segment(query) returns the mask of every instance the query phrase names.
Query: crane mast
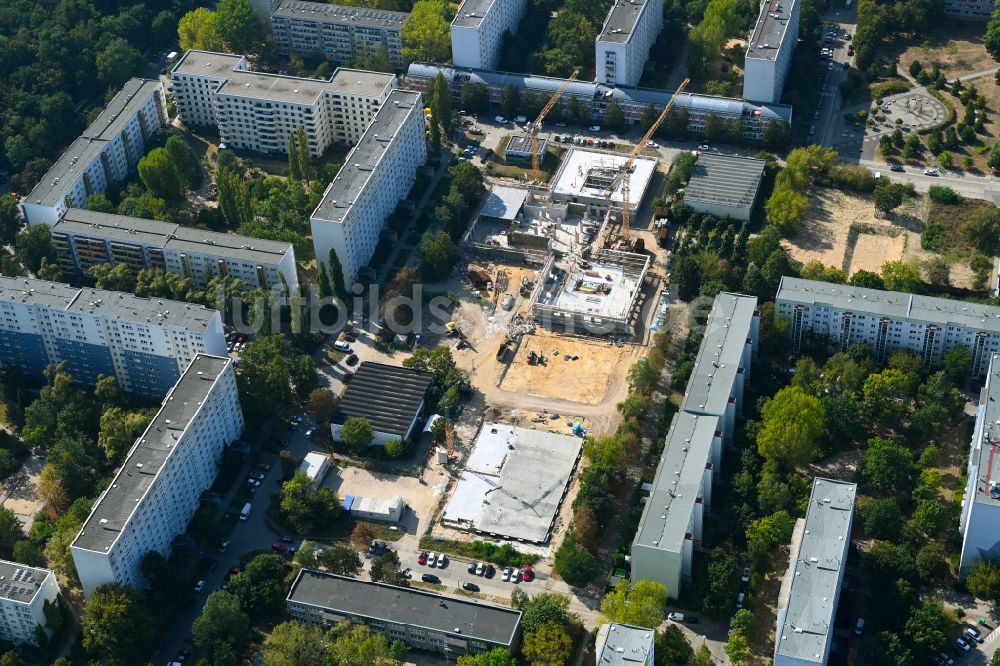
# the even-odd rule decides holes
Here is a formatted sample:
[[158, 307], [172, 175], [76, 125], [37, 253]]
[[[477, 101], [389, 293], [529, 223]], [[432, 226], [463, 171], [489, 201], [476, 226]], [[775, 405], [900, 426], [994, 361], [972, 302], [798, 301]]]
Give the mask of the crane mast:
[[559, 87], [543, 108], [531, 127], [531, 147], [533, 174], [533, 178], [535, 182], [540, 182], [540, 158], [538, 148], [538, 131], [544, 119], [552, 109], [569, 86], [576, 78], [579, 73], [579, 69], [575, 69], [569, 77]]

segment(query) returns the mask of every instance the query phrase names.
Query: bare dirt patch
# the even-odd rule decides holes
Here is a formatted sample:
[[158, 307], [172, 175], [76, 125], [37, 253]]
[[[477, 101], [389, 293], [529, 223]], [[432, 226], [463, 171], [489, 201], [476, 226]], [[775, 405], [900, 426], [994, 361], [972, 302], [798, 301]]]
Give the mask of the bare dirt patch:
[[915, 59], [924, 67], [929, 69], [936, 63], [948, 79], [996, 67], [997, 63], [986, 51], [983, 42], [983, 28], [981, 23], [953, 21], [943, 21], [940, 28], [927, 37], [921, 44], [910, 47], [899, 56], [900, 67], [906, 70]]

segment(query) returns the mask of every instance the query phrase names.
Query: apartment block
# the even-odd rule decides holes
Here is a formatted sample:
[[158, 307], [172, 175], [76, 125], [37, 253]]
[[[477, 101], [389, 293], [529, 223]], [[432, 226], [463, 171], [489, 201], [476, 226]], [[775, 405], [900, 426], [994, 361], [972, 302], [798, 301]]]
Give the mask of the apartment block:
[[984, 21], [988, 21], [991, 17], [996, 8], [995, 0], [945, 0], [944, 11], [946, 16], [957, 19], [965, 20]]
[[17, 645], [26, 644], [37, 645], [38, 638], [36, 632], [38, 626], [42, 626], [50, 637], [54, 631], [46, 626], [48, 622], [44, 612], [45, 603], [56, 604], [59, 590], [55, 574], [50, 570], [31, 567], [16, 562], [0, 560], [0, 639]]
[[345, 284], [352, 284], [360, 271], [371, 259], [386, 220], [401, 200], [405, 198], [415, 178], [417, 168], [425, 163], [427, 154], [421, 97], [418, 93], [394, 89], [381, 106], [361, 138], [347, 156], [345, 163], [327, 188], [321, 201], [311, 216], [311, 227], [317, 261], [327, 263], [331, 249], [335, 250], [342, 267]]
[[1000, 307], [969, 303], [962, 301], [828, 283], [785, 276], [780, 283], [775, 302], [775, 315], [788, 319], [793, 353], [811, 344], [826, 344], [831, 350], [846, 351], [854, 342], [868, 342], [873, 348], [877, 365], [881, 365], [896, 350], [910, 350], [921, 356], [924, 370], [940, 368], [944, 352], [956, 347], [966, 347], [974, 354], [969, 376], [977, 378], [986, 374], [992, 355], [1000, 350]]
[[761, 3], [758, 20], [750, 37], [745, 59], [743, 98], [763, 103], [775, 103], [780, 101], [796, 45], [799, 25], [799, 0], [765, 0]]
[[160, 269], [192, 280], [198, 289], [204, 289], [213, 277], [226, 276], [241, 280], [247, 290], [281, 288], [293, 294], [299, 287], [293, 246], [288, 243], [215, 232], [181, 226], [177, 224], [71, 208], [52, 226], [52, 242], [63, 270], [89, 276], [92, 268], [100, 264], [125, 264], [134, 272], [146, 269]]
[[99, 375], [114, 376], [125, 391], [158, 398], [166, 393], [196, 355], [203, 353], [226, 356], [226, 346], [220, 312], [200, 306], [172, 300], [140, 298], [126, 293], [93, 289], [78, 289], [65, 284], [29, 278], [0, 276], [0, 362], [14, 367], [24, 374], [39, 377], [50, 363], [65, 363], [67, 371], [80, 383], [93, 386]]
[[137, 163], [146, 151], [145, 146], [151, 134], [166, 124], [166, 116], [163, 86], [159, 81], [134, 78], [129, 80], [98, 117], [70, 146], [46, 173], [20, 205], [28, 225], [54, 224], [68, 208], [85, 206], [88, 195], [105, 193], [111, 184], [125, 179], [135, 172]]
[[774, 666], [799, 666], [828, 663], [840, 593], [847, 562], [857, 488], [855, 483], [815, 477], [805, 518], [797, 521], [792, 537], [789, 566], [784, 576], [778, 597]]
[[[762, 142], [767, 126], [772, 123], [791, 123], [793, 108], [784, 104], [761, 103], [709, 95], [683, 93], [678, 97], [674, 106], [676, 117], [686, 120], [688, 133], [703, 135], [706, 121], [714, 116], [726, 123], [748, 140]], [[564, 79], [426, 63], [413, 63], [408, 66], [405, 87], [422, 92], [440, 72], [450, 85], [456, 104], [459, 104], [462, 88], [469, 83], [478, 83], [486, 86], [494, 107], [499, 108], [503, 91], [508, 86], [512, 86], [524, 94], [527, 90], [547, 100], [565, 83]], [[564, 111], [570, 99], [575, 99], [578, 107], [594, 122], [601, 123], [612, 99], [618, 104], [628, 124], [639, 122], [647, 107], [651, 105], [658, 114], [674, 95], [672, 91], [631, 87], [622, 85], [610, 86], [601, 81], [594, 82], [574, 81], [568, 85], [558, 104]]]
[[180, 119], [188, 125], [218, 127], [221, 143], [227, 146], [265, 154], [286, 154], [289, 136], [301, 127], [306, 131], [311, 154], [318, 158], [334, 142], [353, 144], [359, 140], [395, 85], [395, 75], [367, 71], [338, 68], [329, 80], [302, 78], [251, 71], [245, 56], [190, 50], [182, 57], [171, 75], [171, 84]]
[[147, 585], [139, 566], [143, 557], [152, 550], [168, 557], [175, 537], [183, 532], [198, 507], [200, 495], [212, 485], [225, 447], [240, 437], [245, 425], [239, 403], [233, 362], [229, 359], [198, 354], [165, 398], [159, 411], [146, 430], [135, 443], [111, 484], [98, 499], [71, 547], [71, 552], [86, 598], [103, 584], [117, 583], [141, 589]]
[[478, 654], [500, 647], [515, 651], [519, 643], [521, 612], [463, 597], [451, 597], [410, 587], [405, 588], [302, 568], [297, 575], [286, 598], [288, 613], [292, 619], [327, 629], [345, 621], [363, 625], [386, 636], [390, 642], [398, 640], [418, 649], [446, 654], [452, 659], [467, 654]]
[[340, 63], [354, 62], [381, 47], [385, 48], [391, 62], [395, 68], [402, 69], [405, 65], [402, 53], [401, 31], [409, 13], [297, 0], [282, 0], [269, 18], [277, 50], [282, 54], [321, 55], [327, 60]]
[[615, 0], [596, 39], [596, 64], [599, 80], [606, 85], [636, 86], [641, 78], [648, 55], [661, 30], [663, 4], [654, 0]]
[[960, 572], [963, 576], [982, 559], [1000, 559], [1000, 354], [991, 354], [990, 362], [985, 385], [981, 392], [967, 466], [967, 484], [964, 495], [959, 527], [962, 538]]
[[503, 36], [506, 32], [515, 33], [525, 10], [526, 0], [463, 0], [451, 24], [452, 58], [455, 66], [486, 69], [492, 69], [498, 66], [501, 54]]

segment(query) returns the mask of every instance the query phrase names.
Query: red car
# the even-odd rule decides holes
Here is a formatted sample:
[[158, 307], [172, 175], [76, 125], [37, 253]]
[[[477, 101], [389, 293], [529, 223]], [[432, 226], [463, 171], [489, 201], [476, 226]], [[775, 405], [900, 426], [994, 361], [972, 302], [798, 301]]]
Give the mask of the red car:
[[525, 582], [529, 582], [533, 580], [535, 575], [533, 570], [531, 566], [526, 566], [522, 569], [523, 579]]
[[422, 565], [426, 565], [428, 557], [428, 551], [421, 551], [418, 557], [418, 564]]
[[287, 546], [281, 543], [276, 542], [271, 545], [272, 550], [277, 552], [284, 553], [288, 550]]
[[237, 566], [233, 566], [228, 572], [225, 578], [227, 580], [232, 576], [241, 573], [242, 571], [241, 567]]

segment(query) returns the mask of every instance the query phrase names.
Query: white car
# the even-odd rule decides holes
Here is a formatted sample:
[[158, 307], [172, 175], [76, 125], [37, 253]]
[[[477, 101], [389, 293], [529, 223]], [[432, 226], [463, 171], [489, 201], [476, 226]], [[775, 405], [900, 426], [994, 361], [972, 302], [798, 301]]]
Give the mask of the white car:
[[437, 568], [445, 568], [448, 563], [448, 557], [443, 553], [437, 558]]
[[593, 125], [588, 128], [590, 132], [600, 132], [601, 130], [601, 126], [599, 125]]
[[476, 576], [483, 576], [485, 572], [485, 565], [483, 562], [479, 562], [476, 567], [475, 572]]
[[506, 582], [511, 579], [512, 569], [509, 567], [505, 567], [502, 572], [502, 580]]
[[506, 118], [502, 116], [499, 115], [495, 117], [495, 122], [499, 124], [506, 124], [507, 122]]
[[924, 170], [924, 175], [931, 176], [935, 176], [933, 177], [939, 176], [939, 173], [937, 169], [933, 169], [929, 168]]
[[431, 552], [427, 559], [427, 566], [432, 568], [436, 566], [438, 557], [437, 553]]
[[310, 428], [305, 431], [305, 435], [307, 438], [311, 438], [315, 431], [315, 428], [310, 427]]
[[955, 647], [966, 653], [971, 652], [971, 645], [962, 638], [955, 638], [954, 643]]
[[671, 612], [667, 614], [667, 619], [672, 621], [679, 622], [683, 622], [685, 617], [682, 612]]
[[197, 593], [201, 592], [204, 589], [206, 582], [205, 580], [198, 580], [194, 588], [194, 592]]
[[511, 582], [515, 583], [519, 583], [522, 579], [521, 572], [516, 568], [512, 570], [510, 578]]
[[702, 151], [708, 151], [710, 147], [708, 143], [704, 143], [700, 145], [699, 145], [698, 149]]
[[741, 582], [745, 583], [749, 582], [751, 572], [749, 567], [747, 567], [742, 570], [741, 578]]
[[828, 70], [833, 70], [834, 66], [834, 64], [835, 63], [831, 62], [829, 63], [828, 64]]
[[651, 148], [655, 148], [654, 149], [659, 147], [657, 143], [653, 141], [648, 141], [647, 143], [647, 147]]

